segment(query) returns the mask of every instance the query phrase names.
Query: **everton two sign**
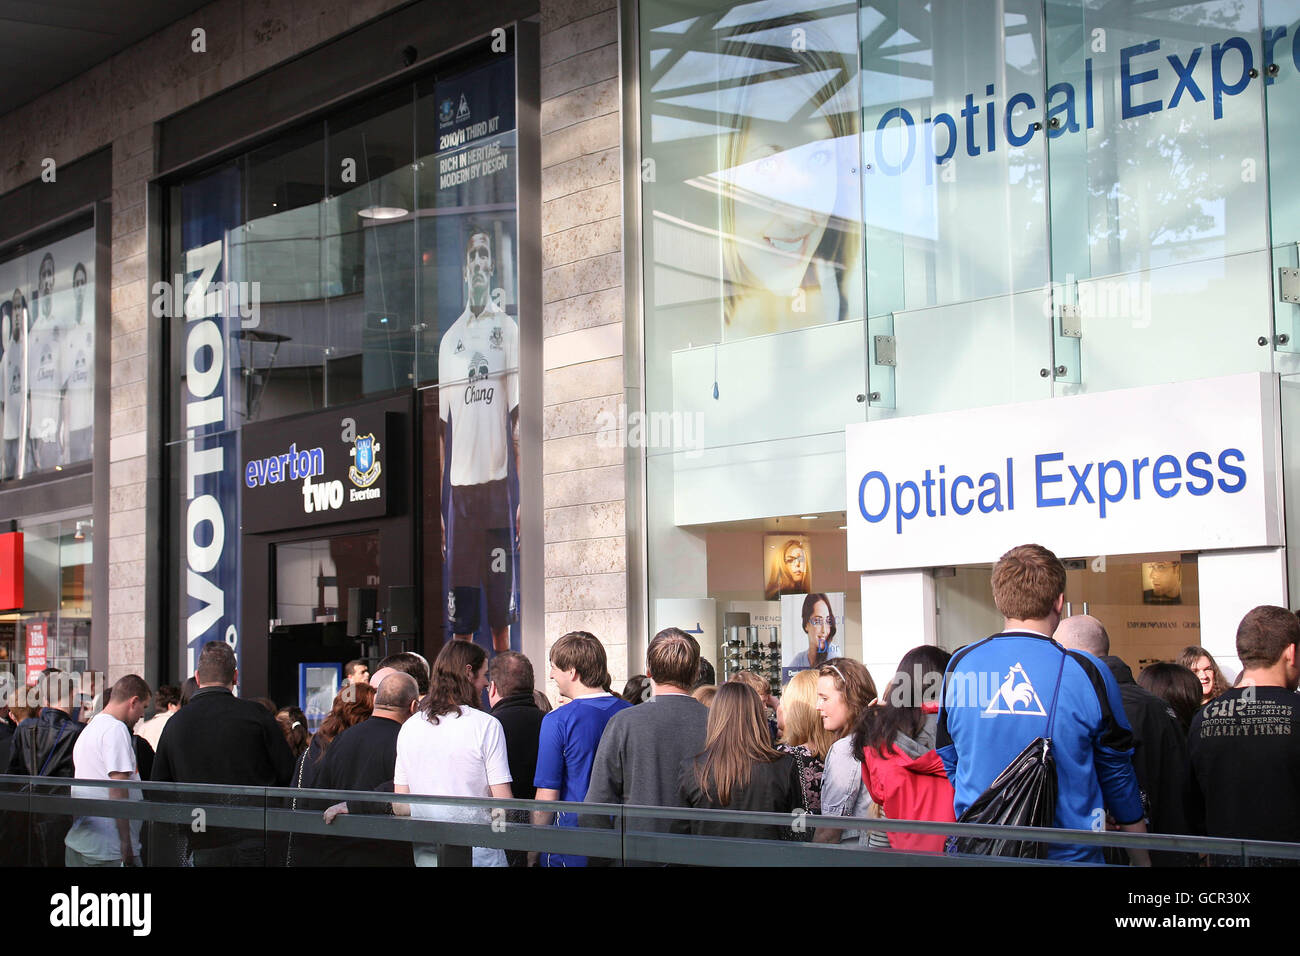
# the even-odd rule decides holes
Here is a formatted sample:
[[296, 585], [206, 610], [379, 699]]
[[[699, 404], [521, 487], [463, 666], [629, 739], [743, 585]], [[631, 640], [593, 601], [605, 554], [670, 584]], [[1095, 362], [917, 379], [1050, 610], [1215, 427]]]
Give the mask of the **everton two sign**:
[[242, 436], [243, 453], [241, 490], [243, 497], [243, 531], [257, 533], [344, 520], [387, 515], [388, 498], [385, 469], [388, 415], [381, 407], [360, 406], [246, 426]]

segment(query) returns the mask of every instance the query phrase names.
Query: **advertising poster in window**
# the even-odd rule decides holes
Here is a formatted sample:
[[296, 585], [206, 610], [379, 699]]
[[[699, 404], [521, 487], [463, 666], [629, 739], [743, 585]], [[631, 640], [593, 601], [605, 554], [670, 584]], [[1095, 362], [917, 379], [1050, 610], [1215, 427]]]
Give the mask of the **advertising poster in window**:
[[90, 460], [93, 453], [95, 315], [94, 311], [94, 231], [89, 228], [0, 263], [0, 480], [15, 479]]
[[841, 592], [825, 593], [812, 592], [805, 595], [784, 595], [781, 599], [782, 627], [782, 683], [794, 672], [818, 666], [826, 660], [842, 656], [845, 594]]
[[495, 652], [520, 649], [519, 527], [519, 342], [517, 289], [514, 61], [506, 59], [436, 84], [437, 137], [436, 168], [439, 425], [443, 570], [447, 635], [475, 641]]
[[800, 595], [807, 594], [812, 586], [812, 556], [810, 539], [804, 535], [787, 535], [764, 535], [764, 595], [766, 600], [774, 600], [783, 595], [795, 594]]
[[180, 414], [186, 437], [180, 487], [177, 553], [184, 566], [180, 581], [182, 675], [193, 674], [202, 645], [214, 640], [225, 640], [239, 657], [240, 584], [239, 577], [239, 481], [238, 414], [230, 402], [239, 385], [232, 383], [232, 369], [239, 366], [234, 336], [242, 321], [238, 298], [223, 294], [229, 276], [230, 231], [240, 222], [241, 175], [232, 165], [181, 188], [181, 247], [176, 269], [185, 288], [173, 291], [171, 335], [181, 337]]

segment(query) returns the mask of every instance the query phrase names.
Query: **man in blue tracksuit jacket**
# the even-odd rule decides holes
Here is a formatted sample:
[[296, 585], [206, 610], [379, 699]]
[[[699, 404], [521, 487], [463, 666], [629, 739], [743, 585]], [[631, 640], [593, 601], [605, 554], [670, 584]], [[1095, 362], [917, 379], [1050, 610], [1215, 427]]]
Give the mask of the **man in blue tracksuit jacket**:
[[[1065, 569], [1053, 553], [1037, 545], [1022, 545], [1004, 554], [993, 571], [993, 601], [1006, 620], [1004, 631], [955, 653], [946, 671], [936, 746], [955, 791], [954, 810], [958, 818], [1034, 738], [1046, 735], [1055, 696], [1055, 719], [1051, 734], [1057, 777], [1056, 827], [1091, 830], [1103, 829], [1107, 810], [1124, 831], [1146, 832], [1139, 789], [1131, 760], [1134, 744], [1116, 682], [1108, 668], [1090, 653], [1065, 650], [1050, 637], [1059, 622], [1064, 600]], [[1103, 862], [1101, 847], [1049, 843], [1048, 858], [1065, 862]], [[1146, 851], [1132, 851], [1133, 863], [1148, 865]]]

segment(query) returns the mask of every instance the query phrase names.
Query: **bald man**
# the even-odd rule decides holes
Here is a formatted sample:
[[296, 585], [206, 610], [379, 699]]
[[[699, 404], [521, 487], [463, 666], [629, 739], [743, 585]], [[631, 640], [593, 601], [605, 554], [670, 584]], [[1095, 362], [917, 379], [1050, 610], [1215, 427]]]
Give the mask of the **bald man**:
[[[319, 789], [392, 792], [398, 733], [402, 724], [414, 713], [419, 695], [417, 682], [412, 676], [389, 668], [387, 675], [382, 668], [376, 674], [378, 681], [372, 716], [342, 732], [327, 750], [315, 782]], [[313, 843], [306, 864], [329, 866], [413, 866], [410, 844], [402, 841], [368, 840], [332, 836]], [[391, 802], [353, 802], [331, 806], [325, 813], [326, 823], [332, 822], [339, 813], [382, 814], [389, 812]]]
[[[1187, 744], [1175, 715], [1165, 702], [1136, 684], [1128, 664], [1110, 653], [1110, 639], [1102, 622], [1091, 615], [1075, 615], [1061, 620], [1054, 634], [1055, 640], [1066, 648], [1086, 652], [1097, 658], [1109, 668], [1119, 686], [1122, 705], [1136, 741], [1133, 761], [1151, 833], [1186, 834], [1187, 826], [1183, 803], [1183, 788], [1188, 762]], [[1187, 865], [1191, 862], [1182, 854], [1151, 851], [1153, 865]]]

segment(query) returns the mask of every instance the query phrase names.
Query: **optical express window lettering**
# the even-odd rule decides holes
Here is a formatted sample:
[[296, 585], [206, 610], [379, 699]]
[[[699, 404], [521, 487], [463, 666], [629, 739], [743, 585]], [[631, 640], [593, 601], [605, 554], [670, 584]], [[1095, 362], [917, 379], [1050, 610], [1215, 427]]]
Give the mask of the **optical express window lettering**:
[[[1298, 307], [1268, 298], [1274, 266], [1295, 267], [1295, 201], [1273, 191], [1271, 236], [1268, 179], [1291, 161], [1300, 129], [1280, 87], [1296, 81], [1291, 31], [1277, 6], [1192, 3], [1158, 11], [1141, 5], [1027, 2], [687, 3], [646, 0], [639, 6], [642, 157], [643, 230], [645, 414], [625, 411], [628, 438], [645, 450], [651, 630], [672, 624], [696, 631], [719, 658], [789, 663], [796, 645], [815, 662], [822, 647], [857, 656], [863, 641], [858, 566], [847, 559], [845, 426], [1253, 372], [1300, 373], [1286, 342], [1273, 347], [1273, 326], [1291, 328]], [[1194, 596], [1195, 558], [1136, 544], [1118, 583], [1097, 593], [1098, 602], [1135, 606], [1194, 632], [1196, 608], [1160, 597], [1176, 563]]]
[[93, 450], [95, 337], [94, 232], [92, 227], [46, 242], [20, 254], [0, 255], [0, 421], [0, 482], [56, 472], [70, 465], [91, 461]]
[[[404, 451], [416, 461], [416, 488], [441, 488], [442, 521], [426, 496], [423, 557], [425, 635], [464, 634], [499, 650], [518, 646], [518, 344], [515, 90], [514, 59], [494, 55], [489, 63], [431, 76], [298, 129], [210, 170], [186, 177], [169, 188], [169, 269], [179, 290], [168, 304], [173, 391], [168, 430], [174, 500], [170, 534], [179, 558], [172, 586], [179, 599], [181, 673], [191, 670], [202, 643], [221, 638], [239, 647], [241, 496], [293, 485], [279, 528], [339, 521], [358, 499], [385, 510], [379, 486], [391, 487], [394, 447], [365, 428], [346, 438], [335, 423], [332, 438], [289, 447], [293, 428], [274, 426], [285, 442], [255, 456], [265, 470], [242, 471], [240, 432], [246, 425], [268, 423], [416, 388], [420, 446]], [[321, 613], [344, 621], [346, 594]], [[352, 497], [335, 494], [341, 480]]]

